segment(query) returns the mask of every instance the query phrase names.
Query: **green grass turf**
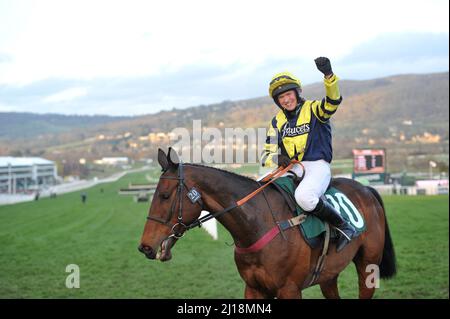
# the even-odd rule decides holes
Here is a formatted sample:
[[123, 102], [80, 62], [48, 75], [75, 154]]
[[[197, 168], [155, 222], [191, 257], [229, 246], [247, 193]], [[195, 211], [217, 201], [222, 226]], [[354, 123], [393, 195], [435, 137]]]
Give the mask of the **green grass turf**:
[[[193, 229], [172, 249], [173, 259], [168, 262], [150, 261], [137, 251], [149, 205], [144, 203], [135, 203], [131, 197], [117, 195], [118, 189], [131, 183], [146, 183], [145, 173], [127, 175], [116, 183], [104, 184], [85, 190], [88, 196], [87, 203], [81, 204], [80, 191], [59, 196], [55, 199], [44, 198], [38, 201], [5, 206], [0, 206], [0, 298], [243, 298], [244, 286], [234, 264], [232, 238], [219, 223], [219, 240], [215, 241], [202, 229]], [[381, 286], [375, 294], [375, 298], [448, 298], [448, 217], [449, 213], [448, 196], [438, 196], [396, 197], [392, 196], [384, 198], [398, 262], [398, 275], [389, 281], [381, 280]], [[340, 275], [339, 286], [342, 298], [357, 298], [357, 276], [352, 264]], [[80, 289], [68, 289], [65, 285], [66, 277], [70, 274], [65, 271], [67, 264], [77, 264], [80, 268]], [[319, 287], [315, 286], [303, 291], [304, 298], [322, 298]], [[159, 175], [156, 169], [151, 175]]]

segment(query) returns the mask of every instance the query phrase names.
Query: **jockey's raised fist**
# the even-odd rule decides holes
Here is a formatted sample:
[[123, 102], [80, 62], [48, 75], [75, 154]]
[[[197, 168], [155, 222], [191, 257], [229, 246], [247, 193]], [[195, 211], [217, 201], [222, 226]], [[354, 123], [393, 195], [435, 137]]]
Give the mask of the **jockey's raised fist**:
[[332, 71], [330, 60], [326, 57], [319, 57], [314, 60], [317, 68], [321, 72], [326, 76], [328, 76], [332, 75], [333, 72]]

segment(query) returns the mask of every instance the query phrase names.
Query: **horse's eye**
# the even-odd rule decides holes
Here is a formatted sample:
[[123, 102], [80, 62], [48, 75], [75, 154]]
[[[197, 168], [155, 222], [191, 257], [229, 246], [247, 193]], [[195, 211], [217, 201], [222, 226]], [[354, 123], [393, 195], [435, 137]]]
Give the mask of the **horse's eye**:
[[168, 193], [161, 193], [161, 197], [164, 199], [168, 199], [170, 196], [170, 194]]

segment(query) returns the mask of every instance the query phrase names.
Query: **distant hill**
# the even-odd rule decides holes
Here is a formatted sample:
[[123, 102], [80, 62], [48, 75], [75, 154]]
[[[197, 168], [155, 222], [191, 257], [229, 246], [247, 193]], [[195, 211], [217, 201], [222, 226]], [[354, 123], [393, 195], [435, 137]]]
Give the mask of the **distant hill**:
[[[180, 110], [174, 109], [151, 115], [128, 117], [43, 115], [16, 113], [0, 113], [0, 155], [7, 155], [12, 153], [41, 155], [56, 160], [69, 157], [129, 156], [134, 158], [155, 156], [158, 145], [141, 141], [139, 137], [151, 133], [168, 132], [177, 127], [192, 129], [192, 120], [202, 120], [202, 127], [234, 128], [265, 127], [278, 110], [269, 96], [251, 99], [196, 106]], [[363, 81], [341, 80], [340, 87], [344, 99], [337, 112], [332, 119], [334, 152], [335, 158], [350, 158], [352, 148], [363, 147], [383, 147], [388, 149], [390, 159], [396, 161], [396, 166], [407, 165], [408, 156], [413, 154], [448, 154], [449, 90], [449, 72], [442, 73], [401, 75]], [[325, 94], [323, 83], [317, 83], [303, 87], [305, 99], [321, 99]], [[109, 138], [99, 140], [97, 136], [105, 136]]]
[[[356, 81], [342, 80], [340, 84], [341, 92], [344, 98], [339, 110], [333, 118], [332, 122], [339, 134], [352, 135], [361, 130], [368, 127], [375, 136], [385, 136], [389, 129], [403, 129], [405, 121], [413, 124], [406, 130], [428, 130], [432, 133], [440, 132], [448, 137], [449, 101], [449, 72], [443, 73], [419, 75], [402, 75], [364, 81]], [[266, 127], [278, 109], [269, 97], [263, 97], [238, 101], [226, 101], [217, 104], [197, 106], [181, 110], [174, 109], [170, 111], [165, 111], [152, 115], [134, 117], [104, 125], [105, 130], [129, 131], [136, 134], [145, 134], [158, 131], [169, 131], [176, 127], [191, 127], [193, 119], [201, 119], [203, 125], [216, 126], [222, 121], [225, 127]], [[303, 91], [306, 98], [313, 99], [321, 99], [324, 95], [323, 83], [317, 83], [305, 86]]]
[[66, 132], [75, 129], [81, 129], [125, 119], [127, 117], [94, 116], [87, 116], [51, 114], [17, 113], [13, 112], [0, 112], [0, 139], [6, 139], [25, 138], [39, 135]]
[[[404, 121], [411, 121], [413, 128], [427, 129], [431, 131], [448, 132], [449, 106], [449, 72], [432, 74], [416, 75], [402, 75], [363, 81], [341, 80], [340, 87], [344, 100], [332, 121], [337, 130], [344, 129], [349, 132], [339, 132], [345, 135], [352, 135], [360, 129], [369, 128], [374, 134], [383, 136], [389, 127], [402, 127]], [[278, 109], [269, 97], [235, 101], [225, 101], [221, 103], [197, 106], [179, 110], [163, 111], [156, 114], [130, 117], [61, 115], [56, 114], [10, 113], [0, 113], [0, 139], [10, 139], [73, 131], [81, 131], [87, 134], [100, 131], [118, 133], [125, 131], [143, 135], [153, 132], [169, 131], [176, 127], [191, 127], [193, 119], [201, 119], [203, 125], [215, 126], [222, 121], [226, 127], [266, 127], [267, 123]], [[317, 83], [303, 87], [304, 96], [309, 99], [321, 99], [324, 94], [323, 83]]]

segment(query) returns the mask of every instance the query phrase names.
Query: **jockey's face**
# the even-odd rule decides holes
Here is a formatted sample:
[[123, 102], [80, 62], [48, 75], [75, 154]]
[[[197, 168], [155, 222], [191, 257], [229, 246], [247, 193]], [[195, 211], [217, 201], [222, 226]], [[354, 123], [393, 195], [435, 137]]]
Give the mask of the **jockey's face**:
[[297, 105], [298, 104], [296, 92], [294, 90], [290, 90], [288, 91], [283, 93], [278, 96], [278, 101], [281, 106], [288, 111], [293, 111]]

